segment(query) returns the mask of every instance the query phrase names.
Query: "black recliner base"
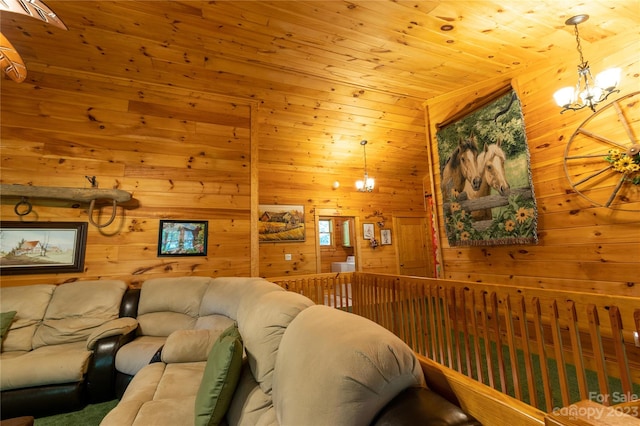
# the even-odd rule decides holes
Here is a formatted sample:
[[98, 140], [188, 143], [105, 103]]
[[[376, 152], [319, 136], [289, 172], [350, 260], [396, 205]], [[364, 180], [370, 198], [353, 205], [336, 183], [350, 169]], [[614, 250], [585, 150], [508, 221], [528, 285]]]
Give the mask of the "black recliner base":
[[87, 405], [87, 401], [84, 382], [42, 386], [4, 391], [0, 393], [0, 415], [2, 419], [6, 419], [24, 416], [42, 417], [51, 415], [80, 410]]

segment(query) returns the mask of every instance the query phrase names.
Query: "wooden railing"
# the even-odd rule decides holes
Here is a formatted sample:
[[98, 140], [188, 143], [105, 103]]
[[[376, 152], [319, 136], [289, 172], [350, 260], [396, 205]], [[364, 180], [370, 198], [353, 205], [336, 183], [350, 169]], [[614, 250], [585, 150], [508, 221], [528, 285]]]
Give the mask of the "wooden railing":
[[403, 339], [415, 352], [535, 407], [548, 412], [587, 398], [609, 406], [640, 398], [640, 350], [636, 345], [640, 324], [640, 299], [636, 298], [455, 281], [357, 272], [268, 279], [292, 291], [302, 293], [318, 303], [351, 310], [382, 325]]

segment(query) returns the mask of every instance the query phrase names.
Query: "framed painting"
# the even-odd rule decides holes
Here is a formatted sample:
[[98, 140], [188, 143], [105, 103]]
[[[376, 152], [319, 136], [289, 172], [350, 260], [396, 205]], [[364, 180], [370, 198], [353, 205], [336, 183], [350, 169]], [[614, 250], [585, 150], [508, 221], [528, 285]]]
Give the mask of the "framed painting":
[[258, 226], [259, 242], [305, 242], [305, 228], [304, 205], [259, 205]]
[[11, 222], [1, 221], [0, 226], [0, 274], [5, 275], [83, 272], [87, 233], [87, 222]]
[[374, 234], [375, 230], [374, 225], [373, 223], [364, 223], [363, 226], [363, 238], [366, 240], [371, 240], [375, 238]]
[[391, 234], [391, 230], [389, 229], [383, 229], [379, 232], [381, 232], [381, 245], [391, 245], [392, 243]]
[[436, 135], [440, 162], [441, 194], [445, 229], [450, 246], [480, 246], [516, 244], [537, 244], [537, 208], [533, 189], [524, 121], [519, 100], [515, 92], [509, 88], [490, 101], [465, 115], [456, 117], [445, 125], [440, 125]]
[[208, 229], [208, 221], [188, 220], [160, 220], [157, 255], [160, 257], [183, 256], [207, 256]]

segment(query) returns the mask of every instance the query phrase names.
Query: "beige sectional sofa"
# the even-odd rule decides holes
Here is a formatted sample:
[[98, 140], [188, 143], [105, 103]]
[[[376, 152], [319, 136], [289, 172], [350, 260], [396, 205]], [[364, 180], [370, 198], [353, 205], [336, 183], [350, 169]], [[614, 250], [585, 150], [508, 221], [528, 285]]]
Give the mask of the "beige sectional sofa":
[[[143, 425], [191, 425], [202, 416], [203, 390], [208, 398], [212, 356], [221, 343], [220, 333], [237, 323], [243, 350], [236, 383], [232, 373], [218, 384], [225, 393], [231, 386], [232, 394], [224, 409], [222, 423], [232, 425], [328, 425], [411, 424], [416, 421], [436, 421], [444, 425], [462, 425], [479, 424], [457, 407], [426, 388], [421, 366], [410, 348], [389, 331], [362, 317], [325, 306], [316, 306], [307, 298], [259, 278], [220, 278], [185, 277], [147, 280], [141, 287], [137, 308], [138, 336], [118, 351], [117, 364], [120, 372], [133, 376], [119, 403], [103, 420], [102, 426]], [[421, 402], [413, 405], [418, 410], [389, 408], [399, 399]], [[215, 411], [223, 404], [221, 397], [212, 402]]]
[[0, 288], [0, 312], [5, 313], [15, 313], [6, 334], [2, 340], [0, 360], [0, 379], [2, 410], [2, 419], [24, 415], [44, 415], [59, 411], [68, 411], [79, 408], [88, 402], [107, 400], [114, 397], [114, 363], [116, 350], [126, 342], [127, 336], [138, 326], [135, 318], [119, 318], [120, 304], [128, 285], [121, 281], [105, 280], [66, 283], [58, 286], [45, 284], [39, 285]]

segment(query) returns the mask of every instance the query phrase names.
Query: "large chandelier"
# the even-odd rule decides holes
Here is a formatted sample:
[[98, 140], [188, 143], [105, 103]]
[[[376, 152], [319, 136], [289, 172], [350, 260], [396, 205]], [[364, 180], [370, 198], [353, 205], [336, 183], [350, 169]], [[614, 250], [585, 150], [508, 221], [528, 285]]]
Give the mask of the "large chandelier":
[[588, 107], [595, 112], [595, 106], [606, 99], [611, 93], [620, 92], [617, 89], [620, 79], [621, 68], [609, 68], [596, 75], [595, 80], [592, 75], [587, 61], [584, 60], [580, 40], [578, 29], [578, 24], [588, 20], [589, 15], [583, 14], [571, 17], [565, 21], [565, 25], [573, 25], [575, 34], [580, 63], [578, 66], [578, 79], [575, 87], [565, 87], [555, 92], [554, 98], [559, 107], [563, 108], [562, 113], [568, 110], [579, 110], [583, 108]]
[[374, 188], [375, 183], [373, 178], [369, 177], [367, 171], [366, 152], [366, 148], [367, 140], [363, 140], [359, 143], [363, 146], [364, 156], [364, 176], [363, 180], [356, 181], [356, 187], [358, 191], [363, 192], [372, 192]]

